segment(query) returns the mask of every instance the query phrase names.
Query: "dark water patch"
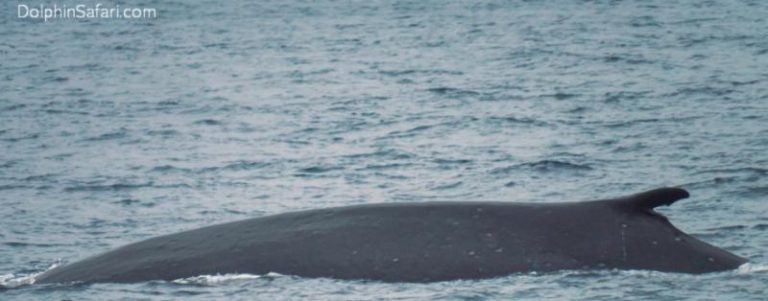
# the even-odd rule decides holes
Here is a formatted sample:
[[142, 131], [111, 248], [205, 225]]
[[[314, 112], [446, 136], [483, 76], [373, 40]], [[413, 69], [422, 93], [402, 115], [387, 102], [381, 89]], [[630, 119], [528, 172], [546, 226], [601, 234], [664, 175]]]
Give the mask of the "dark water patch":
[[759, 175], [763, 176], [768, 175], [768, 168], [754, 167], [741, 167], [737, 168], [729, 168], [711, 169], [698, 171], [693, 174], [708, 174], [715, 173], [736, 174], [741, 174], [746, 173]]
[[96, 142], [114, 140], [122, 139], [127, 137], [127, 132], [125, 129], [121, 129], [121, 130], [113, 132], [106, 133], [96, 136], [87, 138], [82, 141], [92, 142]]
[[570, 93], [560, 92], [558, 92], [554, 94], [544, 94], [540, 95], [540, 97], [549, 98], [553, 98], [557, 100], [566, 100], [578, 97], [580, 96], [580, 94]]
[[22, 109], [28, 106], [25, 104], [14, 104], [12, 105], [11, 105], [0, 108], [0, 112], [10, 112]]
[[574, 114], [583, 114], [590, 110], [590, 108], [583, 106], [578, 106], [564, 111], [565, 113]]
[[50, 181], [58, 175], [56, 174], [43, 174], [39, 175], [36, 175], [28, 176], [22, 179], [21, 180], [25, 182], [44, 181]]
[[61, 83], [65, 82], [69, 80], [69, 78], [64, 76], [51, 76], [47, 77], [44, 77], [43, 80], [48, 82], [52, 82]]
[[9, 168], [14, 166], [19, 163], [17, 162], [19, 161], [6, 161], [2, 163], [0, 163], [0, 168]]
[[331, 68], [321, 68], [323, 69], [305, 71], [295, 70], [292, 71], [288, 73], [288, 77], [291, 78], [296, 78], [301, 79], [301, 78], [313, 76], [318, 75], [325, 75], [336, 71], [335, 69]]
[[21, 242], [3, 242], [2, 244], [9, 247], [16, 248], [29, 248], [27, 247], [36, 248], [42, 248], [59, 247], [63, 245], [63, 244], [40, 243]]
[[433, 162], [437, 164], [444, 165], [460, 165], [472, 163], [473, 161], [469, 159], [435, 159]]
[[43, 111], [46, 112], [44, 113], [55, 115], [59, 114], [63, 114], [76, 115], [85, 116], [90, 114], [89, 112], [79, 111], [68, 110], [54, 109], [47, 109]]
[[40, 138], [40, 134], [36, 133], [32, 134], [30, 134], [25, 136], [17, 137], [13, 137], [5, 138], [1, 139], [1, 141], [12, 142], [17, 142], [27, 140], [34, 140]]
[[371, 164], [367, 165], [364, 167], [356, 169], [356, 170], [360, 171], [371, 170], [379, 170], [394, 169], [398, 169], [412, 166], [415, 164], [409, 163], [390, 163], [386, 164]]
[[729, 88], [725, 88], [713, 87], [708, 86], [706, 87], [687, 87], [678, 89], [674, 92], [661, 96], [664, 97], [676, 97], [681, 96], [685, 97], [698, 95], [709, 96], [715, 96], [719, 97], [734, 93], [740, 91]]
[[[77, 185], [63, 188], [65, 192], [95, 192], [116, 191], [133, 190], [151, 187], [155, 186], [153, 182], [147, 182], [145, 183], [119, 183], [103, 185]], [[154, 187], [160, 187], [159, 185]]]
[[432, 188], [430, 190], [436, 191], [443, 190], [447, 190], [451, 189], [456, 188], [462, 185], [464, 183], [461, 181], [457, 181], [457, 182], [440, 185]]
[[202, 169], [201, 171], [209, 171], [221, 169], [231, 171], [243, 171], [250, 170], [259, 169], [267, 167], [272, 164], [268, 162], [256, 161], [240, 160], [238, 161], [231, 162], [220, 168], [218, 167], [211, 167]]
[[302, 168], [298, 170], [301, 173], [306, 173], [313, 174], [331, 172], [329, 171], [343, 170], [344, 168], [340, 166], [310, 166], [312, 167]]
[[605, 127], [610, 128], [620, 128], [627, 127], [635, 125], [650, 123], [657, 123], [661, 121], [661, 119], [655, 118], [649, 118], [647, 119], [638, 119], [626, 121], [617, 122], [613, 122], [605, 124], [604, 125]]
[[450, 98], [456, 98], [469, 97], [478, 96], [482, 94], [475, 91], [455, 88], [449, 87], [437, 87], [433, 88], [427, 89], [427, 91], [443, 96]]
[[157, 102], [157, 106], [162, 107], [173, 107], [178, 106], [182, 103], [181, 102], [180, 100], [165, 100]]
[[712, 17], [708, 18], [706, 17], [702, 17], [700, 18], [693, 18], [680, 20], [672, 21], [666, 21], [665, 24], [670, 25], [674, 25], [693, 24], [698, 24], [708, 22], [717, 21], [721, 19]]
[[112, 202], [112, 203], [125, 206], [134, 206], [138, 205], [146, 207], [150, 207], [154, 206], [154, 203], [148, 202], [143, 202], [137, 199], [127, 198], [123, 199], [122, 199], [115, 201]]
[[753, 85], [762, 82], [761, 80], [751, 80], [747, 81], [731, 81], [729, 82], [732, 86], [736, 86]]
[[637, 143], [633, 143], [628, 145], [619, 145], [615, 147], [610, 151], [613, 153], [627, 153], [636, 152], [649, 148], [648, 144], [638, 142]]
[[635, 100], [640, 98], [648, 94], [650, 92], [629, 92], [624, 91], [620, 92], [611, 92], [605, 93], [603, 101], [607, 103], [616, 103], [625, 100]]
[[213, 119], [204, 119], [196, 121], [192, 124], [198, 125], [202, 125], [213, 126], [221, 125], [224, 123], [220, 121]]
[[751, 227], [751, 228], [755, 230], [762, 231], [768, 231], [768, 224], [758, 224]]
[[372, 175], [378, 177], [379, 177], [391, 180], [406, 180], [411, 179], [411, 177], [401, 174], [390, 174], [382, 172], [376, 172]]
[[643, 64], [648, 64], [653, 63], [652, 61], [645, 59], [641, 57], [634, 57], [626, 55], [616, 54], [612, 54], [603, 57], [602, 60], [607, 63], [624, 63], [632, 65]]
[[579, 164], [555, 160], [542, 160], [540, 161], [524, 163], [507, 167], [493, 169], [490, 174], [509, 174], [521, 171], [533, 171], [541, 173], [577, 172], [590, 171], [594, 168], [586, 164]]
[[420, 125], [422, 126], [417, 126], [413, 128], [406, 130], [405, 133], [411, 133], [424, 131], [429, 129], [433, 127], [433, 125]]
[[464, 72], [456, 70], [451, 70], [433, 69], [429, 70], [411, 69], [407, 69], [403, 70], [380, 70], [379, 73], [380, 74], [387, 76], [397, 77], [407, 75], [463, 75]]
[[528, 163], [524, 163], [518, 166], [520, 167], [529, 168], [533, 170], [544, 172], [571, 171], [584, 171], [593, 170], [593, 168], [586, 164], [579, 164], [562, 161], [554, 160], [543, 160], [535, 162]]
[[717, 233], [721, 233], [726, 232], [724, 233], [730, 232], [734, 232], [744, 230], [748, 228], [747, 226], [743, 225], [728, 225], [730, 226], [726, 226], [710, 228], [705, 229], [705, 231], [709, 231]]
[[173, 172], [184, 173], [190, 172], [191, 170], [187, 168], [183, 168], [171, 165], [160, 165], [162, 166], [157, 166], [150, 169], [149, 172], [169, 173]]
[[677, 117], [661, 119], [662, 118], [650, 118], [638, 119], [623, 121], [607, 123], [603, 125], [608, 128], [620, 128], [629, 127], [637, 125], [648, 124], [660, 123], [671, 124], [683, 124], [686, 122], [700, 119], [703, 117], [697, 116], [688, 116], [686, 117]]
[[747, 198], [764, 198], [768, 197], [768, 186], [751, 186], [753, 187], [748, 187], [739, 191], [736, 192], [736, 195], [740, 197]]
[[661, 26], [659, 22], [652, 16], [640, 16], [636, 17], [630, 18], [629, 22], [630, 26], [635, 27], [659, 27]]
[[421, 125], [409, 129], [404, 131], [394, 131], [387, 133], [388, 134], [384, 137], [380, 137], [376, 139], [388, 139], [401, 138], [412, 137], [416, 136], [419, 132], [422, 132], [430, 129], [434, 127], [436, 125]]
[[101, 64], [97, 63], [85, 63], [87, 64], [77, 65], [73, 65], [67, 66], [66, 65], [65, 70], [71, 72], [91, 71], [95, 71], [99, 70], [102, 71], [106, 70]]
[[710, 188], [714, 185], [718, 185], [738, 182], [743, 180], [743, 178], [736, 176], [730, 177], [717, 177], [701, 181], [685, 183], [683, 186], [693, 189], [694, 188]]
[[502, 117], [495, 116], [487, 118], [489, 119], [487, 120], [495, 124], [498, 123], [506, 123], [518, 125], [545, 127], [551, 125], [548, 122], [541, 120], [528, 117], [516, 117], [512, 116]]
[[21, 189], [25, 189], [32, 188], [31, 186], [21, 185], [7, 184], [5, 185], [0, 185], [0, 191], [8, 190]]
[[344, 158], [355, 159], [375, 159], [402, 160], [411, 159], [417, 156], [410, 153], [395, 149], [382, 149], [373, 152], [361, 153], [349, 155], [344, 156]]
[[146, 134], [150, 136], [159, 136], [167, 138], [169, 137], [176, 136], [180, 134], [180, 132], [173, 130], [167, 129], [169, 130], [149, 130], [145, 131]]

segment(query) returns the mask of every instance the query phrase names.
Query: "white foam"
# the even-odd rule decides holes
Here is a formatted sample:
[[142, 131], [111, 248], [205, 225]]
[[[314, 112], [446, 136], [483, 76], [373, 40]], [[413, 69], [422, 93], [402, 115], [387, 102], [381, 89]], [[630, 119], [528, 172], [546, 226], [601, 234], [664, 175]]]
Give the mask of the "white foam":
[[50, 270], [55, 268], [62, 263], [58, 261], [44, 270], [39, 272], [23, 274], [8, 274], [0, 275], [0, 288], [14, 288], [26, 285], [31, 285], [35, 283], [36, 277]]
[[283, 275], [276, 273], [271, 272], [264, 275], [246, 274], [225, 274], [207, 275], [203, 275], [185, 278], [177, 279], [171, 282], [179, 284], [206, 285], [217, 285], [226, 284], [234, 282], [249, 281], [257, 279], [266, 278], [273, 278], [278, 277]]
[[764, 264], [752, 263], [747, 263], [743, 264], [738, 268], [737, 272], [740, 274], [744, 274], [763, 273], [768, 272], [768, 264]]

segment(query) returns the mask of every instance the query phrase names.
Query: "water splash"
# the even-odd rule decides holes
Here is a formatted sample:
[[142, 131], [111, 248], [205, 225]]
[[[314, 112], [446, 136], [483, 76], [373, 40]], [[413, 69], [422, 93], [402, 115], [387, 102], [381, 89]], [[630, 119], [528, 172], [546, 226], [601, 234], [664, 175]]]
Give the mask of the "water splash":
[[40, 275], [61, 265], [61, 261], [58, 261], [44, 270], [38, 272], [28, 273], [12, 273], [0, 275], [0, 289], [7, 289], [16, 288], [20, 287], [34, 284], [36, 282], [36, 278]]
[[748, 274], [764, 273], [768, 272], [768, 264], [762, 263], [749, 263], [749, 262], [742, 265], [737, 269], [737, 273], [741, 275]]

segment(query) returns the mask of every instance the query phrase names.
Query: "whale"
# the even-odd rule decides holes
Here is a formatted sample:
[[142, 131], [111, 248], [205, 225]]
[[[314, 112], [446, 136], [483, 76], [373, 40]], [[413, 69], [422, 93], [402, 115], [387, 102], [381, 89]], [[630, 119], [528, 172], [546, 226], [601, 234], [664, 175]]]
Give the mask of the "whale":
[[590, 269], [646, 270], [697, 274], [735, 269], [748, 260], [689, 235], [672, 225], [666, 217], [653, 209], [689, 197], [688, 191], [680, 188], [668, 187], [616, 198], [577, 202], [549, 203], [484, 202], [476, 201], [367, 204], [291, 212], [226, 223], [147, 239], [47, 271], [36, 278], [36, 283], [123, 283], [159, 280], [170, 281], [203, 275], [244, 273], [261, 275], [271, 273], [304, 277], [391, 282], [429, 282], [500, 277], [520, 273]]

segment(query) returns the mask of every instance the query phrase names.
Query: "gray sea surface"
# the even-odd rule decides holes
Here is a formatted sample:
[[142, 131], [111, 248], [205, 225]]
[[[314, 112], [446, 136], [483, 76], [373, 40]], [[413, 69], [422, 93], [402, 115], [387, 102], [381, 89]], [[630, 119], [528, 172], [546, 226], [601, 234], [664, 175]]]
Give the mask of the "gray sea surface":
[[[0, 2], [0, 300], [213, 300], [378, 300], [382, 299], [417, 300], [631, 300], [767, 300], [768, 275], [768, 2], [762, 1], [252, 1], [120, 1], [120, 5], [157, 8], [156, 19], [33, 20], [17, 18], [17, 4], [39, 5], [43, 2], [9, 0]], [[218, 223], [304, 209], [383, 202], [470, 201], [556, 202], [614, 197], [663, 186], [683, 186], [693, 196], [661, 210], [680, 229], [751, 260], [737, 271], [698, 275], [637, 271], [571, 271], [512, 275], [495, 279], [416, 284], [303, 278], [281, 275], [210, 275], [173, 282], [81, 285], [30, 285], [35, 275], [58, 263], [71, 262], [142, 239]], [[74, 5], [82, 2], [66, 0], [55, 3]]]

